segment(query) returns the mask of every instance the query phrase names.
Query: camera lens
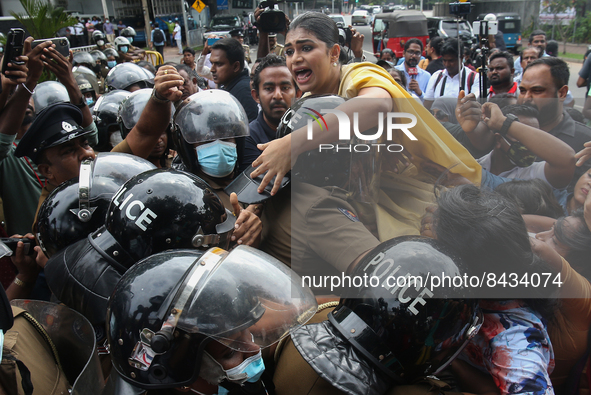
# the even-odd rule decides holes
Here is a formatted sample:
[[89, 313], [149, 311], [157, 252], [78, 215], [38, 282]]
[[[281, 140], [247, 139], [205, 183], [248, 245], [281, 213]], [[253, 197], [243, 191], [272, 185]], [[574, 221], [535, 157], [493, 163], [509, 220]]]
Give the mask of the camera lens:
[[66, 40], [62, 39], [61, 41], [60, 39], [60, 44], [61, 46], [65, 46], [66, 44]]

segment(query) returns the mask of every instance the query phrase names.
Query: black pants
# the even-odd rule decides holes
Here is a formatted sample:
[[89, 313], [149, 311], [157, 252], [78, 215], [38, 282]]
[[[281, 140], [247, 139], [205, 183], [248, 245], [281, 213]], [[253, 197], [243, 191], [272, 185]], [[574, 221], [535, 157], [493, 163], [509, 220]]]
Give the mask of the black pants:
[[154, 46], [156, 50], [156, 51], [160, 53], [161, 54], [163, 59], [164, 59], [164, 45], [156, 45]]

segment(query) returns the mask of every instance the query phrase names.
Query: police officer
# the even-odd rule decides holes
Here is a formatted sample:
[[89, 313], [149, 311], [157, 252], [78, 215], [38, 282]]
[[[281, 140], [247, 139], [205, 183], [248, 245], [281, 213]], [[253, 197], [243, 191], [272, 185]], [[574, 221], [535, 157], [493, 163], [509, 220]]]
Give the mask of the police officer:
[[107, 40], [105, 34], [100, 30], [94, 30], [92, 34], [92, 39], [94, 44], [96, 44], [98, 50], [103, 51], [107, 48], [111, 48], [111, 44], [107, 42]]
[[[337, 303], [321, 306], [317, 315], [306, 325], [291, 332], [291, 339], [278, 347], [274, 377], [277, 394], [370, 394], [440, 394], [452, 388], [436, 378], [452, 362], [481, 327], [483, 319], [476, 300], [470, 298], [469, 290], [450, 287], [432, 288], [427, 282], [430, 275], [462, 276], [469, 268], [449, 250], [433, 239], [415, 236], [403, 236], [381, 244], [363, 258], [349, 276], [354, 282], [348, 286], [347, 295]], [[400, 280], [417, 279], [415, 283], [403, 284]]]
[[97, 98], [97, 88], [94, 87], [85, 75], [77, 75], [75, 78], [78, 84], [80, 90], [84, 96], [84, 100], [85, 100], [88, 107], [91, 108], [95, 105]]
[[128, 180], [112, 198], [105, 219], [106, 224], [85, 238], [53, 254], [45, 266], [46, 275], [49, 287], [59, 300], [88, 318], [94, 326], [103, 327], [108, 299], [121, 275], [139, 260], [149, 255], [169, 249], [184, 248], [228, 247], [235, 223], [235, 217], [225, 209], [216, 194], [201, 180], [189, 174], [171, 170], [167, 171], [155, 169], [142, 173]]
[[110, 151], [116, 146], [123, 141], [119, 127], [117, 118], [120, 104], [128, 97], [130, 93], [124, 90], [112, 90], [98, 99], [93, 109], [93, 118], [98, 130], [98, 138], [99, 142], [95, 149], [102, 152], [106, 151]]
[[55, 253], [73, 243], [86, 237], [104, 224], [104, 220], [112, 197], [127, 180], [136, 175], [155, 168], [150, 162], [132, 155], [121, 153], [99, 153], [95, 160], [86, 160], [82, 162], [79, 176], [61, 184], [51, 193], [41, 206], [36, 227], [38, 244], [49, 259]]
[[178, 393], [174, 390], [203, 394], [267, 394], [272, 388], [262, 357], [272, 346], [290, 331], [303, 325], [316, 311], [316, 302], [309, 289], [302, 287], [298, 277], [277, 260], [250, 247], [240, 246], [229, 252], [216, 248], [204, 252], [183, 250], [162, 252], [145, 259], [125, 273], [110, 298], [107, 325], [114, 370], [126, 381], [137, 387], [148, 390], [147, 394]]
[[245, 55], [245, 59], [248, 63], [249, 65], [251, 62], [250, 53], [250, 49], [249, 45], [244, 44], [244, 37], [243, 33], [241, 29], [235, 29], [229, 32], [231, 37], [239, 41], [244, 49]]
[[107, 87], [111, 90], [116, 89], [127, 90], [132, 93], [136, 90], [146, 88], [152, 88], [154, 85], [154, 74], [136, 64], [127, 62], [119, 64], [111, 69], [107, 75], [106, 82]]
[[270, 52], [275, 53], [275, 55], [280, 56], [284, 56], [284, 46], [281, 44], [277, 43], [277, 34], [275, 33], [269, 33], [268, 35], [269, 41], [268, 39], [269, 44]]

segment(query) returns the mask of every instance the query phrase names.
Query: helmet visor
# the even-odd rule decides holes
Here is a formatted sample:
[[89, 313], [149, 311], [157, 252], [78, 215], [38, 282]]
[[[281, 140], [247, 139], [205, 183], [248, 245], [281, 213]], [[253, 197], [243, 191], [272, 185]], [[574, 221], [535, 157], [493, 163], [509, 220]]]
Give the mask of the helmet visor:
[[180, 109], [175, 119], [175, 124], [180, 130], [185, 141], [190, 144], [232, 138], [243, 137], [249, 134], [249, 123], [248, 118], [241, 104], [232, 95], [227, 92], [219, 90], [209, 90], [196, 93], [188, 97], [189, 103]]
[[211, 249], [195, 263], [185, 278], [174, 300], [169, 318], [163, 326], [172, 325], [190, 333], [201, 333], [237, 351], [251, 352], [257, 348], [265, 348], [275, 343], [288, 334], [291, 329], [299, 327], [307, 322], [317, 311], [317, 303], [310, 289], [301, 287], [301, 278], [294, 274], [286, 265], [272, 257], [254, 248], [243, 246], [239, 246], [230, 253], [218, 248]]

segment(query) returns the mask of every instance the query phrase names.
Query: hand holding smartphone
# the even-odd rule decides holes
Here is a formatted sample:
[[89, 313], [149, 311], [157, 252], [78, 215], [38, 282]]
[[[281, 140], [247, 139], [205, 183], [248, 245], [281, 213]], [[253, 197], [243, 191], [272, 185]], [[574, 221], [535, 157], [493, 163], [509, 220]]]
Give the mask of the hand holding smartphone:
[[21, 65], [25, 63], [16, 59], [23, 55], [23, 50], [25, 37], [25, 33], [23, 29], [19, 28], [11, 28], [7, 36], [6, 44], [5, 49], [5, 53], [3, 58], [2, 63], [1, 73], [5, 75], [6, 77], [14, 79], [18, 77], [6, 75], [6, 71], [15, 71], [16, 69], [12, 67], [8, 67], [9, 63], [17, 65]]

